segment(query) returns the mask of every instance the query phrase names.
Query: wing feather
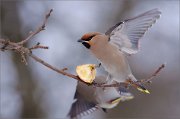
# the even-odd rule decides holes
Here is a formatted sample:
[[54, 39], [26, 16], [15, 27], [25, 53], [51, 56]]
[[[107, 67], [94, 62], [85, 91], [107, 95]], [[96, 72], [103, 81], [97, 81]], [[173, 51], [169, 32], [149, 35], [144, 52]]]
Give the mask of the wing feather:
[[75, 99], [77, 99], [72, 105], [71, 109], [68, 115], [72, 118], [76, 118], [84, 116], [94, 112], [94, 111], [98, 109], [98, 107], [95, 103], [86, 101], [76, 90], [75, 97]]
[[148, 11], [144, 13], [133, 18], [128, 19], [123, 21], [124, 22], [120, 22], [114, 26], [109, 29], [109, 30], [104, 34], [109, 35], [110, 39], [109, 38], [110, 42], [111, 43], [119, 48], [120, 50], [125, 52], [129, 54], [134, 54], [138, 52], [139, 45], [139, 41], [143, 36], [148, 29], [153, 25], [160, 16], [161, 12], [157, 9], [153, 9], [153, 10]]

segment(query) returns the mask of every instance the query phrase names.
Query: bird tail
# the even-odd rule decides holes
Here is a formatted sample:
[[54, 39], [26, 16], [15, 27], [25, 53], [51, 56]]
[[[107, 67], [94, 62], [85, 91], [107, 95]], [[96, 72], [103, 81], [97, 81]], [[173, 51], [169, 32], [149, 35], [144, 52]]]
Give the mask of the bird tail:
[[138, 90], [144, 93], [150, 94], [150, 92], [141, 84], [137, 83], [136, 84], [137, 80], [132, 74], [128, 77], [132, 80], [129, 81], [132, 86], [133, 86]]
[[138, 90], [144, 93], [150, 94], [150, 92], [141, 84], [135, 84], [137, 87], [136, 86], [137, 90]]

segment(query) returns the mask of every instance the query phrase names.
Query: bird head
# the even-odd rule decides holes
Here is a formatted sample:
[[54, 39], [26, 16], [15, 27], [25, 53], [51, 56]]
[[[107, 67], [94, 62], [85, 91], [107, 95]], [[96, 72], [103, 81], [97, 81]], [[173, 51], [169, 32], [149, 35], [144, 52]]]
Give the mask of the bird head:
[[102, 33], [94, 32], [89, 32], [91, 33], [87, 33], [82, 36], [80, 40], [79, 38], [78, 42], [82, 43], [87, 49], [91, 49], [90, 48], [94, 43], [93, 39], [94, 40], [95, 40], [94, 37], [101, 34]]

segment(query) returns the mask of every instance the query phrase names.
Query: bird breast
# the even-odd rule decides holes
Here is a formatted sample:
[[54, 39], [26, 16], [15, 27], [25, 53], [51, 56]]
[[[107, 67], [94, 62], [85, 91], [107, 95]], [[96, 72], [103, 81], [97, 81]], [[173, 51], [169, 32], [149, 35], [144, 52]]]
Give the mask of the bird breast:
[[91, 51], [94, 56], [101, 62], [105, 70], [115, 78], [119, 79], [118, 80], [118, 81], [120, 80], [124, 81], [128, 76], [128, 75], [132, 73], [130, 73], [130, 69], [127, 61], [124, 55], [121, 51], [117, 50], [119, 49], [113, 45], [109, 43], [108, 43], [101, 45], [100, 43], [99, 46], [92, 47]]

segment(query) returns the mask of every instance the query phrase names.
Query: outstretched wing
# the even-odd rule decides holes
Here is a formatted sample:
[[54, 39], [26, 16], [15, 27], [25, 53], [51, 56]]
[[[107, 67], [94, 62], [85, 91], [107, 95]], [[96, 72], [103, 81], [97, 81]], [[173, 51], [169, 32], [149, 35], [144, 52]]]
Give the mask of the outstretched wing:
[[98, 109], [98, 108], [95, 103], [86, 101], [87, 100], [83, 100], [85, 99], [76, 91], [75, 95], [75, 99], [77, 99], [72, 105], [71, 109], [68, 115], [72, 118], [75, 118], [87, 115], [93, 112], [97, 109]]
[[156, 21], [160, 16], [161, 12], [157, 9], [153, 9], [153, 10], [148, 11], [142, 14], [130, 19], [125, 20], [121, 22], [120, 22], [114, 26], [109, 29], [109, 30], [104, 34], [109, 35], [110, 39], [109, 38], [110, 42], [111, 43], [119, 48], [119, 50], [120, 50], [129, 54], [134, 54], [138, 52], [139, 44], [139, 39], [141, 39], [145, 33]]

